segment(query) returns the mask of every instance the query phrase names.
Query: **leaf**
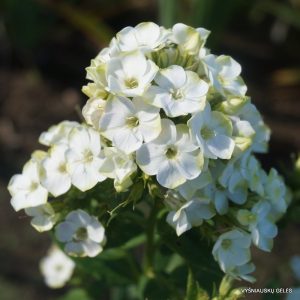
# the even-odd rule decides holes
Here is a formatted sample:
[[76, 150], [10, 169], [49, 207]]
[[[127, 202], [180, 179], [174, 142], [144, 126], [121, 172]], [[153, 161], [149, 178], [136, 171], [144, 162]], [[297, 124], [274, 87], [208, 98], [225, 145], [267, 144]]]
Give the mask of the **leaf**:
[[213, 258], [211, 251], [212, 251], [212, 247], [208, 243], [200, 234], [198, 228], [195, 228], [187, 232], [181, 236], [177, 237], [174, 230], [170, 226], [166, 226], [165, 221], [161, 219], [157, 226], [160, 237], [160, 241], [176, 253], [180, 255], [184, 259], [187, 264], [192, 270], [195, 277], [202, 287], [210, 293], [211, 293], [214, 283], [219, 284], [223, 276], [223, 274], [220, 269], [218, 265]]
[[127, 252], [124, 250], [120, 248], [109, 248], [111, 249], [104, 250], [101, 254], [101, 259], [104, 260], [116, 260], [121, 259], [127, 256]]
[[166, 272], [170, 274], [171, 273], [177, 268], [182, 265], [183, 265], [184, 261], [182, 258], [182, 257], [175, 253], [176, 254], [173, 254], [170, 258], [166, 267]]
[[77, 288], [79, 289], [74, 289], [70, 290], [67, 294], [62, 297], [61, 297], [57, 300], [91, 300], [91, 299], [88, 295], [85, 290], [81, 289]]
[[89, 278], [103, 282], [109, 285], [126, 285], [134, 283], [136, 279], [129, 264], [126, 260], [116, 259], [118, 260], [110, 260], [104, 261], [100, 257], [94, 258], [78, 258], [74, 259], [76, 264], [83, 274], [81, 275], [85, 277], [87, 274]]
[[187, 290], [185, 300], [209, 300], [209, 297], [207, 293], [204, 289], [200, 288], [199, 284], [195, 279], [193, 273], [191, 269], [189, 269], [188, 277], [187, 282]]
[[121, 246], [122, 249], [126, 249], [126, 250], [137, 247], [138, 246], [142, 244], [146, 241], [146, 237], [145, 234], [141, 234], [137, 236], [135, 236], [131, 239], [126, 242], [126, 243]]
[[148, 280], [145, 287], [144, 291], [144, 295], [143, 299], [153, 300], [164, 299], [173, 299], [171, 300], [183, 299], [172, 295], [176, 290], [174, 286], [173, 286], [168, 278], [160, 276], [160, 277], [153, 278]]

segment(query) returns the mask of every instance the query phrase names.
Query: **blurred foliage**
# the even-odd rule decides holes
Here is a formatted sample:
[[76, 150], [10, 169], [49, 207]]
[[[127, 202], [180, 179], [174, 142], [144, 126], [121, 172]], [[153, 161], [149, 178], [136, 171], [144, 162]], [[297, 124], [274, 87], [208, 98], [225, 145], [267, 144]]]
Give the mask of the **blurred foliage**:
[[225, 31], [230, 22], [233, 20], [235, 15], [239, 13], [244, 9], [248, 9], [253, 1], [233, 0], [222, 1], [214, 0], [190, 0], [186, 1], [168, 0], [158, 0], [159, 6], [159, 18], [160, 24], [166, 27], [172, 27], [172, 25], [178, 22], [185, 23], [194, 27], [198, 27], [200, 26], [208, 29], [214, 32], [214, 35], [210, 37], [209, 43], [211, 44], [216, 42], [219, 38], [219, 34]]
[[115, 23], [120, 22], [119, 16], [133, 9], [135, 12], [149, 10], [152, 19], [156, 22], [156, 14], [160, 24], [169, 28], [177, 22], [183, 22], [196, 27], [200, 26], [212, 30], [215, 34], [210, 38], [210, 43], [216, 43], [219, 39], [221, 34], [228, 29], [229, 25], [235, 25], [235, 20], [242, 16], [245, 22], [249, 21], [260, 22], [265, 18], [270, 16], [298, 29], [300, 28], [300, 0], [251, 0], [247, 1], [239, 0], [228, 0], [224, 1], [214, 0], [145, 0], [141, 1], [127, 0], [65, 0], [61, 1], [49, 0], [2, 0], [0, 6], [3, 21], [10, 40], [15, 48], [22, 48], [27, 50], [34, 49], [40, 42], [56, 35], [56, 31], [67, 30], [74, 30], [79, 32], [98, 48], [106, 46], [115, 32], [120, 29]]
[[256, 2], [253, 8], [251, 13], [253, 18], [258, 18], [258, 19], [262, 18], [265, 14], [274, 16], [283, 22], [296, 28], [300, 30], [300, 1], [298, 0], [283, 1], [269, 0], [262, 0]]
[[84, 290], [77, 288], [79, 289], [74, 289], [70, 290], [67, 294], [57, 300], [91, 300], [90, 298]]
[[16, 47], [20, 47], [24, 49], [28, 49], [34, 48], [38, 44], [40, 40], [47, 36], [49, 29], [53, 25], [56, 20], [55, 15], [48, 14], [44, 7], [38, 4], [33, 0], [17, 1], [19, 0], [4, 0], [0, 2], [0, 7], [2, 11], [2, 18], [5, 23], [7, 32], [9, 36], [10, 40]]
[[281, 224], [300, 223], [300, 154], [298, 154], [298, 156], [293, 155], [292, 160], [293, 167], [291, 168], [283, 164], [282, 165], [281, 167], [285, 176], [285, 180], [291, 192], [291, 199], [292, 199], [287, 212], [283, 219], [281, 220]]

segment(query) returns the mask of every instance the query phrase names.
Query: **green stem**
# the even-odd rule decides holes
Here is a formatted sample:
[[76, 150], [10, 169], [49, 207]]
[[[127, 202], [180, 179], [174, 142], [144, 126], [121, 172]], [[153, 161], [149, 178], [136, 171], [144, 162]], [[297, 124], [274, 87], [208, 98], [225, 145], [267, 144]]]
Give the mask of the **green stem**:
[[154, 203], [151, 211], [149, 217], [147, 224], [146, 235], [147, 238], [146, 245], [144, 260], [144, 269], [145, 275], [149, 278], [154, 278], [155, 276], [154, 267], [155, 249], [156, 251], [155, 238], [155, 233], [157, 218], [157, 214], [159, 210], [159, 204], [156, 197], [155, 199], [154, 197]]

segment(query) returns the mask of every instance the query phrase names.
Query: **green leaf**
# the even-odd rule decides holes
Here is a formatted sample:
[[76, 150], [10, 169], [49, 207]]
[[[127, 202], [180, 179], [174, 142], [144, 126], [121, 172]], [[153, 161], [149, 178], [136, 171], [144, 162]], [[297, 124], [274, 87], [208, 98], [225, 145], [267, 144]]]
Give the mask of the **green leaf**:
[[116, 260], [121, 259], [127, 256], [127, 252], [124, 250], [120, 248], [109, 248], [111, 249], [104, 250], [101, 254], [101, 259], [104, 260]]
[[126, 249], [126, 250], [134, 248], [140, 245], [146, 241], [146, 236], [145, 234], [142, 234], [135, 236], [131, 239], [126, 242], [126, 243], [121, 246], [122, 249]]
[[206, 291], [199, 286], [199, 284], [194, 277], [193, 273], [191, 269], [189, 269], [188, 277], [187, 282], [187, 290], [185, 300], [209, 300], [209, 297]]
[[223, 274], [218, 265], [213, 258], [211, 251], [212, 251], [212, 246], [208, 244], [208, 241], [204, 240], [199, 231], [199, 228], [195, 228], [185, 233], [181, 236], [177, 237], [174, 230], [170, 226], [166, 226], [164, 219], [160, 221], [157, 226], [160, 237], [160, 241], [168, 247], [174, 252], [180, 255], [185, 261], [187, 265], [191, 268], [196, 279], [202, 287], [210, 293], [212, 292], [214, 282], [218, 286], [223, 276]]
[[77, 288], [79, 289], [73, 289], [67, 293], [67, 294], [62, 297], [61, 297], [57, 300], [91, 300], [91, 299], [88, 295], [85, 290], [81, 289]]
[[130, 284], [135, 282], [136, 278], [132, 271], [131, 267], [127, 261], [119, 259], [115, 260], [104, 261], [99, 257], [95, 258], [78, 258], [74, 259], [79, 269], [82, 273], [82, 275], [84, 278], [87, 274], [89, 278], [103, 282], [109, 285], [125, 285]]

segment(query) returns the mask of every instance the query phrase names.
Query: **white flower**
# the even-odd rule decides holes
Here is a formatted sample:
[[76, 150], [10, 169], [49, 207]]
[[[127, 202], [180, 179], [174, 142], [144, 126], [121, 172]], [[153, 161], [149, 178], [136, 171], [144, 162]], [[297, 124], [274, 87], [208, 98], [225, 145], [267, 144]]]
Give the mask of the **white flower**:
[[[106, 76], [105, 76], [107, 68], [107, 61], [108, 63], [110, 57], [108, 56], [102, 56], [101, 51], [95, 59], [91, 60], [91, 64], [90, 66], [86, 68], [87, 73], [86, 78], [94, 82], [99, 90], [103, 90], [107, 84]], [[102, 58], [105, 57], [104, 59]]]
[[237, 267], [244, 265], [250, 261], [250, 251], [251, 239], [250, 235], [234, 228], [233, 230], [227, 232], [221, 235], [220, 235], [213, 248], [212, 252], [215, 259], [219, 264], [221, 268], [225, 273], [231, 271]]
[[246, 158], [242, 168], [241, 167], [241, 172], [244, 178], [247, 180], [249, 187], [250, 190], [262, 196], [264, 195], [264, 185], [267, 176], [264, 170], [262, 169], [260, 164], [258, 160], [252, 155], [251, 155], [247, 158]]
[[213, 209], [209, 200], [204, 198], [194, 197], [189, 201], [185, 204], [180, 207], [177, 211], [172, 211], [168, 213], [167, 218], [167, 222], [175, 229], [178, 236], [179, 236], [193, 227], [200, 226], [203, 222], [203, 220], [207, 220], [212, 218], [215, 214]]
[[107, 101], [104, 100], [100, 98], [93, 98], [88, 100], [82, 110], [82, 114], [87, 124], [92, 125], [95, 129], [99, 129], [99, 123], [106, 105]]
[[267, 199], [271, 204], [273, 209], [277, 212], [279, 213], [283, 213], [286, 211], [287, 207], [286, 197], [287, 191], [286, 187], [282, 178], [275, 169], [272, 168], [266, 180], [266, 182], [264, 186], [265, 190], [265, 195]]
[[261, 115], [255, 106], [249, 101], [250, 102], [246, 102], [236, 114], [240, 119], [249, 122], [255, 133], [252, 137], [252, 143], [251, 147], [254, 152], [263, 153], [267, 152], [268, 144], [270, 137], [270, 130], [264, 123]]
[[40, 263], [40, 268], [41, 272], [44, 277], [45, 283], [51, 288], [59, 288], [63, 287], [66, 283], [72, 276], [75, 267], [75, 263], [67, 256], [56, 246], [52, 246], [48, 252], [47, 256], [42, 259]]
[[110, 46], [101, 50], [95, 58], [91, 60], [90, 66], [86, 68], [86, 79], [93, 81], [87, 85], [82, 87], [82, 91], [89, 97], [97, 97], [106, 98], [107, 94], [108, 94], [105, 88], [107, 85], [106, 75], [107, 63], [111, 58], [116, 48], [114, 44], [115, 39], [113, 39], [110, 44]]
[[78, 256], [83, 257], [85, 256], [94, 257], [100, 253], [103, 249], [104, 244], [106, 243], [105, 230], [101, 223], [100, 223], [96, 217], [90, 215], [84, 211], [80, 209], [70, 212], [65, 219], [65, 221], [57, 225], [55, 233], [56, 237], [60, 242], [65, 243], [64, 251], [68, 254], [72, 256]]
[[158, 67], [150, 60], [146, 59], [142, 53], [137, 51], [125, 54], [118, 57], [112, 58], [107, 64], [107, 70], [106, 74], [108, 85], [108, 90], [113, 93], [126, 96], [132, 97], [137, 96], [141, 96], [148, 87], [158, 71]]
[[70, 189], [71, 185], [71, 179], [70, 175], [68, 171], [67, 164], [65, 156], [66, 150], [68, 149], [66, 145], [62, 144], [60, 145], [55, 145], [50, 149], [48, 157], [45, 158], [42, 163], [43, 171], [43, 175], [41, 179], [42, 185], [55, 197], [59, 196], [65, 193]]
[[233, 126], [233, 135], [236, 136], [247, 137], [251, 138], [254, 137], [255, 133], [255, 131], [249, 122], [245, 120], [241, 120], [239, 117], [235, 116], [231, 116], [230, 118], [232, 122]]
[[228, 193], [223, 187], [223, 189], [218, 186], [213, 182], [212, 183], [204, 187], [203, 192], [202, 190], [203, 195], [209, 199], [213, 202], [217, 212], [221, 215], [223, 215], [227, 213], [229, 208]]
[[57, 144], [62, 143], [66, 144], [68, 141], [68, 135], [73, 128], [80, 126], [80, 124], [76, 122], [72, 121], [64, 121], [56, 125], [51, 126], [47, 131], [42, 133], [39, 138], [39, 142], [44, 145], [49, 146], [51, 146]]
[[155, 78], [155, 82], [157, 85], [152, 85], [148, 90], [145, 97], [152, 105], [163, 108], [168, 117], [175, 117], [198, 111], [204, 108], [206, 100], [206, 96], [208, 89], [208, 85], [205, 81], [201, 80], [197, 74], [191, 71], [185, 71], [181, 66], [173, 65], [160, 71]]
[[184, 183], [188, 179], [194, 179], [201, 173], [203, 166], [203, 157], [201, 153], [193, 143], [190, 138], [187, 126], [182, 124], [176, 126], [171, 120], [163, 119], [162, 122], [162, 130], [160, 135], [153, 141], [142, 145], [140, 149], [137, 151], [136, 158], [137, 163], [142, 170], [148, 175], [156, 175], [157, 181], [163, 186], [169, 188], [174, 188]]
[[42, 232], [51, 230], [55, 224], [57, 219], [57, 216], [51, 205], [48, 203], [33, 207], [31, 207], [25, 208], [25, 213], [29, 216], [33, 217], [31, 221], [31, 224], [37, 231]]
[[127, 180], [130, 176], [132, 174], [137, 170], [137, 167], [132, 156], [133, 155], [129, 155], [114, 147], [105, 147], [103, 150], [104, 156], [104, 160], [102, 165], [100, 169], [101, 173], [107, 177], [115, 179], [115, 185], [120, 185]]
[[48, 156], [48, 152], [41, 150], [35, 150], [31, 155], [31, 160], [37, 163], [39, 164], [37, 165], [40, 165], [44, 159]]
[[112, 39], [109, 44], [109, 46], [104, 48], [99, 52], [95, 58], [95, 60], [99, 63], [107, 63], [113, 55], [117, 50], [116, 51], [117, 43], [117, 42], [115, 38], [112, 38]]
[[85, 77], [93, 82], [87, 84], [89, 85], [83, 86], [82, 90], [88, 97], [97, 98], [106, 98], [108, 94], [106, 89], [107, 83], [106, 77], [107, 63], [110, 59], [114, 47], [105, 48], [101, 50], [99, 54], [95, 58], [91, 60], [91, 65], [85, 69], [87, 73]]
[[173, 26], [172, 31], [172, 36], [171, 38], [174, 43], [178, 44], [178, 48], [183, 52], [185, 52], [191, 55], [193, 55], [198, 54], [201, 48], [204, 44], [206, 40], [210, 33], [211, 32], [203, 28], [194, 28], [181, 23], [178, 23]]
[[229, 119], [225, 115], [220, 112], [216, 111], [211, 111], [210, 105], [207, 103], [204, 110], [200, 112], [198, 112], [188, 121], [188, 125], [191, 129], [192, 135], [195, 139], [202, 151], [204, 156], [210, 158], [214, 159], [218, 158], [225, 159], [230, 159], [232, 155], [234, 149], [235, 143], [231, 137], [232, 133], [232, 125]]
[[144, 22], [139, 24], [135, 27], [126, 27], [116, 34], [117, 46], [121, 51], [127, 51], [141, 50], [144, 54], [154, 50], [158, 49], [163, 46], [168, 36], [168, 32], [164, 27], [160, 27], [156, 24], [152, 22]]
[[227, 93], [238, 96], [244, 96], [247, 90], [247, 88], [243, 81], [241, 77], [239, 76], [241, 72], [241, 68], [240, 64], [235, 61], [234, 59], [229, 56], [222, 55], [217, 57], [217, 56], [210, 54], [202, 59], [204, 64], [207, 68], [207, 74], [210, 80], [212, 85], [217, 91], [223, 95]]
[[38, 162], [32, 159], [24, 165], [22, 174], [18, 174], [13, 176], [10, 181], [8, 185], [8, 189], [12, 197], [11, 204], [16, 211], [18, 211], [24, 208], [33, 207], [38, 206], [47, 202], [48, 195], [48, 191], [41, 185], [40, 180], [40, 167]]
[[264, 123], [261, 115], [254, 105], [253, 105], [248, 97], [230, 97], [223, 101], [217, 106], [217, 109], [230, 116], [231, 120], [233, 121], [234, 131], [234, 135], [238, 136], [242, 136], [251, 138], [251, 147], [252, 151], [257, 152], [263, 153], [267, 151], [268, 144], [270, 137], [270, 130]]
[[102, 175], [99, 171], [101, 165], [103, 160], [100, 156], [101, 152], [101, 148], [100, 135], [97, 131], [91, 128], [81, 126], [72, 130], [69, 135], [69, 148], [66, 153], [67, 164], [68, 170], [71, 176], [72, 184], [82, 191], [88, 190], [94, 187], [98, 182], [103, 181], [106, 177]]
[[161, 130], [161, 122], [158, 108], [148, 105], [140, 97], [133, 98], [132, 101], [124, 97], [114, 97], [108, 101], [103, 115], [100, 122], [100, 130], [103, 136], [112, 141], [115, 146], [127, 154], [134, 152], [142, 145], [143, 141], [150, 142], [158, 136]]
[[261, 201], [256, 203], [251, 210], [251, 212], [247, 210], [243, 209], [239, 210], [237, 216], [238, 221], [243, 225], [248, 227], [251, 233], [253, 243], [261, 250], [270, 252], [272, 248], [273, 244], [273, 239], [277, 234], [277, 227], [273, 222], [271, 218], [271, 208], [270, 204], [265, 201]]
[[[212, 178], [211, 174], [208, 170], [204, 171], [204, 169], [200, 174], [199, 176], [194, 179], [190, 180], [187, 180], [184, 184], [180, 185], [177, 189], [182, 196], [187, 199], [191, 199], [195, 194], [198, 191], [202, 189], [208, 185], [212, 182]], [[203, 168], [206, 169], [206, 167]]]
[[255, 278], [249, 274], [255, 271], [255, 265], [252, 263], [247, 263], [241, 266], [237, 266], [233, 269], [228, 272], [228, 274], [235, 278], [240, 279], [253, 283], [255, 282]]
[[247, 181], [244, 177], [243, 171], [245, 168], [245, 161], [247, 161], [247, 157], [246, 153], [239, 159], [234, 159], [228, 162], [222, 171], [220, 177], [219, 175], [218, 181], [223, 187], [227, 189], [228, 196], [234, 203], [239, 204], [243, 204], [247, 201], [248, 193], [248, 185]]

